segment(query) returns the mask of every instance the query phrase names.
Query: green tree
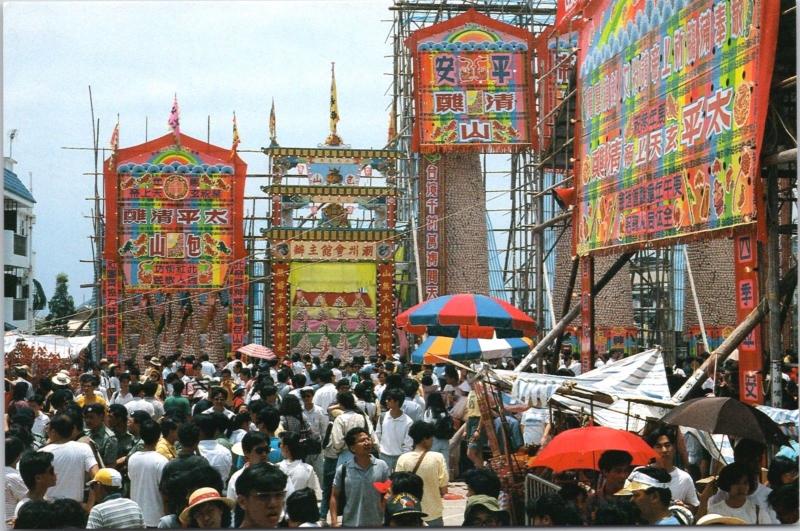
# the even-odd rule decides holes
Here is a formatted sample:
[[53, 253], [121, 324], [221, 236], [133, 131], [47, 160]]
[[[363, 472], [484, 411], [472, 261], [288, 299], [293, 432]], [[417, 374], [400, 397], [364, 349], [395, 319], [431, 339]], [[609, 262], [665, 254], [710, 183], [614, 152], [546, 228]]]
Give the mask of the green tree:
[[48, 331], [53, 334], [62, 335], [66, 335], [68, 331], [68, 325], [69, 317], [75, 313], [75, 307], [73, 298], [68, 292], [68, 276], [64, 273], [59, 273], [56, 278], [56, 286], [55, 291], [48, 303], [49, 314], [46, 318]]

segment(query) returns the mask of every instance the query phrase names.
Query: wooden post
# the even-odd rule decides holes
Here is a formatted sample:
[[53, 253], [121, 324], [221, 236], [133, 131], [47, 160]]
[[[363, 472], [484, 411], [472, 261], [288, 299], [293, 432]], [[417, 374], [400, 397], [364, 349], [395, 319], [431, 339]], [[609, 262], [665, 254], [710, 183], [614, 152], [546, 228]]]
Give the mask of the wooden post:
[[585, 257], [581, 261], [581, 325], [580, 348], [581, 374], [588, 372], [592, 369], [594, 352], [594, 319], [595, 315], [594, 308], [594, 294], [592, 293], [594, 288], [594, 257], [590, 255]]
[[780, 408], [782, 404], [782, 378], [781, 374], [782, 352], [780, 309], [779, 278], [779, 268], [780, 258], [779, 253], [778, 178], [776, 166], [771, 166], [767, 173], [767, 249], [766, 253], [767, 273], [766, 292], [770, 315], [768, 321], [768, 347], [770, 359], [770, 398], [772, 407]]

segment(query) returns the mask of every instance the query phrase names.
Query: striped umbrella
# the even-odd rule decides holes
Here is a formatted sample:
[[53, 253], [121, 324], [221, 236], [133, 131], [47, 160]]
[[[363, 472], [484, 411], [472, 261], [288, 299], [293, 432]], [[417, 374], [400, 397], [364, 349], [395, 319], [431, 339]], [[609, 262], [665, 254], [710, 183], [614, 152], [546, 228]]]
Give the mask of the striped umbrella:
[[437, 336], [490, 339], [494, 337], [503, 338], [529, 336], [535, 335], [535, 324], [533, 319], [517, 308], [502, 300], [484, 295], [472, 294], [456, 294], [435, 298], [419, 304], [398, 315], [396, 321], [398, 327], [410, 333]]
[[429, 336], [423, 342], [412, 354], [411, 359], [414, 364], [431, 364], [442, 363], [445, 358], [457, 361], [475, 360], [482, 359], [487, 360], [515, 356], [523, 356], [529, 353], [533, 345], [533, 340], [527, 337], [500, 339], [496, 338], [490, 339], [474, 339], [459, 337], [454, 338], [437, 336]]

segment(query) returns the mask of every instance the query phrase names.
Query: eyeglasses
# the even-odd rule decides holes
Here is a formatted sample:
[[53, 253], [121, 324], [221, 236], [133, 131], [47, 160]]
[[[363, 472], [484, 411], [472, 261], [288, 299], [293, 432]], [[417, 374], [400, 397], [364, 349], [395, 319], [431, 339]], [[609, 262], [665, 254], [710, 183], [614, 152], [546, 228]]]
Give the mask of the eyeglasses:
[[265, 454], [269, 452], [269, 448], [268, 448], [264, 446], [260, 446], [262, 447], [257, 447], [253, 449], [253, 451], [260, 455], [261, 455]]
[[285, 491], [275, 491], [271, 492], [252, 492], [249, 496], [258, 498], [260, 501], [281, 500], [285, 497]]

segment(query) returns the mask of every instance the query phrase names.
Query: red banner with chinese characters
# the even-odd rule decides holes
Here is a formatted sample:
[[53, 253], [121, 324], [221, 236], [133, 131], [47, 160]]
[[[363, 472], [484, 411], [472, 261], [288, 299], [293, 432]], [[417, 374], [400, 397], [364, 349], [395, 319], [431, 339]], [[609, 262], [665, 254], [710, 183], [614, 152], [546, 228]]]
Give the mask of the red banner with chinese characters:
[[271, 316], [273, 339], [273, 350], [277, 356], [283, 357], [287, 355], [289, 351], [289, 333], [290, 311], [289, 288], [289, 281], [290, 263], [273, 261], [272, 264], [272, 316]]
[[395, 271], [393, 263], [382, 263], [377, 265], [377, 291], [378, 305], [377, 309], [378, 331], [378, 354], [389, 359], [394, 353], [393, 347], [394, 325], [394, 309], [395, 305], [394, 286], [394, 277]]
[[105, 356], [110, 362], [119, 363], [119, 345], [121, 337], [121, 318], [120, 312], [121, 304], [121, 280], [119, 276], [118, 266], [113, 262], [104, 259], [104, 275], [102, 283], [103, 303], [102, 340]]
[[420, 254], [420, 270], [423, 277], [423, 300], [429, 300], [446, 294], [446, 255], [444, 213], [444, 187], [441, 179], [438, 165], [434, 162], [430, 162], [427, 157], [423, 157], [420, 175], [420, 225], [418, 234], [422, 235], [419, 240]]
[[[736, 308], [737, 322], [743, 321], [755, 308], [758, 304], [760, 299], [757, 266], [758, 262], [757, 241], [755, 231], [748, 231], [734, 237]], [[762, 367], [761, 326], [757, 325], [738, 347], [739, 353], [739, 388], [741, 401], [752, 404], [763, 404], [763, 393], [761, 373]]]
[[670, 245], [706, 231], [718, 231], [761, 222], [763, 212], [758, 163], [768, 105], [780, 7], [778, 0], [674, 0], [655, 3], [636, 0], [593, 0], [585, 9], [586, 22], [581, 31], [577, 69], [579, 118], [576, 135], [578, 202], [574, 222], [577, 227], [577, 254], [639, 246], [663, 240]]
[[230, 307], [231, 307], [229, 328], [230, 332], [231, 348], [231, 352], [236, 352], [236, 350], [245, 344], [248, 328], [247, 313], [248, 303], [247, 299], [248, 295], [248, 288], [249, 284], [244, 260], [240, 260], [232, 264], [229, 268], [229, 276], [228, 283], [230, 295]]
[[496, 21], [472, 9], [447, 21], [421, 29], [411, 34], [404, 44], [411, 50], [414, 61], [414, 93], [416, 109], [412, 150], [423, 153], [454, 151], [510, 152], [531, 146], [533, 119], [531, 63], [532, 35], [526, 30]]

